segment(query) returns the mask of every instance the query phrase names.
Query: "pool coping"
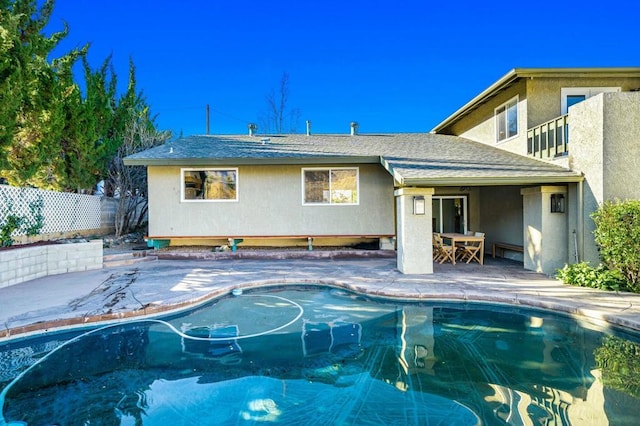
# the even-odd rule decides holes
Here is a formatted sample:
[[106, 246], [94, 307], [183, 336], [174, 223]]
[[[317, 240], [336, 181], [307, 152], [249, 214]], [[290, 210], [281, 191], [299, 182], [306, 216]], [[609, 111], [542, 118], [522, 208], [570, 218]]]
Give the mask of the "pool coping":
[[[568, 286], [552, 278], [523, 269], [522, 264], [490, 259], [483, 265], [434, 265], [434, 275], [402, 275], [395, 267], [395, 258], [354, 258], [328, 257], [324, 252], [321, 258], [291, 258], [272, 252], [267, 257], [253, 259], [235, 258], [197, 260], [167, 259], [111, 268], [45, 277], [11, 287], [19, 287], [9, 294], [6, 289], [0, 289], [0, 298], [10, 311], [4, 318], [0, 315], [0, 342], [36, 334], [175, 313], [191, 308], [229, 294], [236, 288], [249, 289], [267, 286], [300, 284], [332, 286], [372, 297], [411, 301], [452, 301], [496, 303], [555, 311], [587, 319], [605, 326], [610, 325], [640, 332], [640, 294], [609, 292], [588, 288]], [[81, 298], [96, 297], [106, 277], [131, 274], [136, 271], [136, 278], [128, 290], [131, 294], [127, 302], [114, 307], [104, 301], [96, 301], [84, 312], [71, 303]], [[12, 299], [17, 305], [26, 293], [34, 300], [34, 304], [42, 307], [38, 310], [32, 306], [12, 307]], [[69, 287], [66, 297], [56, 294], [59, 287]], [[180, 286], [195, 281], [193, 288], [175, 290]]]
[[[389, 266], [394, 259], [380, 259], [378, 264], [372, 260], [334, 259], [328, 263], [326, 259], [307, 260], [293, 259], [266, 260], [271, 270], [263, 273], [261, 269], [266, 267], [265, 260], [242, 260], [228, 261], [178, 261], [158, 260], [135, 266], [136, 270], [141, 269], [141, 282], [146, 276], [156, 274], [154, 267], [196, 268], [200, 271], [217, 271], [209, 278], [213, 282], [235, 272], [250, 277], [229, 280], [225, 283], [216, 282], [215, 287], [191, 297], [176, 298], [162, 302], [138, 300], [137, 308], [128, 308], [120, 311], [64, 317], [69, 312], [60, 311], [58, 318], [43, 319], [13, 326], [7, 323], [0, 333], [1, 342], [43, 333], [178, 313], [230, 294], [236, 289], [246, 290], [269, 286], [302, 284], [331, 286], [372, 297], [403, 301], [441, 301], [494, 303], [548, 310], [586, 319], [603, 327], [614, 326], [640, 332], [640, 295], [609, 292], [585, 288], [568, 286], [548, 277], [523, 270], [492, 270], [489, 277], [482, 267], [439, 267], [433, 275], [403, 275]], [[303, 277], [301, 273], [292, 272], [289, 276], [282, 276], [285, 270], [290, 271], [296, 267], [313, 267], [317, 269], [314, 277]], [[132, 266], [102, 270], [102, 275], [116, 271], [125, 274]], [[86, 279], [91, 272], [66, 275], [75, 279]], [[348, 269], [348, 273], [336, 273], [336, 267]], [[156, 291], [160, 294], [169, 290], [165, 289]], [[264, 279], [265, 274], [275, 275]], [[355, 278], [358, 274], [363, 275], [359, 280]]]

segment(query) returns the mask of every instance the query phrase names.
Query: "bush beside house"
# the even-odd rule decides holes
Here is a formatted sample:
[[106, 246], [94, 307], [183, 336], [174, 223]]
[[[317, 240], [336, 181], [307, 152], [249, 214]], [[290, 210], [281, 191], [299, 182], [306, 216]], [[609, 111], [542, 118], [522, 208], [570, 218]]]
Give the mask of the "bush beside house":
[[621, 202], [605, 202], [592, 216], [596, 225], [595, 240], [599, 247], [602, 264], [593, 267], [584, 262], [568, 265], [558, 271], [557, 277], [567, 284], [597, 288], [605, 290], [626, 291], [640, 293], [640, 200], [630, 200]]

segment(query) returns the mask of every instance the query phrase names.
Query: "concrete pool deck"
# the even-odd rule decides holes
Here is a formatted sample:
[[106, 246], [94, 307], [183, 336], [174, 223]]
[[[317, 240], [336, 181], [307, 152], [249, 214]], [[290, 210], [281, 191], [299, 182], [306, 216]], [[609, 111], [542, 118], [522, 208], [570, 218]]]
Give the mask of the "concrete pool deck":
[[230, 293], [234, 288], [248, 288], [285, 283], [326, 284], [370, 295], [418, 300], [486, 301], [548, 309], [640, 331], [640, 294], [618, 293], [565, 285], [544, 275], [524, 270], [521, 263], [500, 259], [485, 258], [485, 266], [476, 264], [434, 265], [434, 275], [403, 275], [396, 270], [396, 257], [362, 258], [304, 258], [292, 259], [281, 256], [265, 254], [262, 259], [178, 260], [156, 260], [98, 270], [45, 277], [0, 289], [0, 341], [37, 332], [103, 321], [118, 321], [126, 318], [164, 313], [183, 308]]

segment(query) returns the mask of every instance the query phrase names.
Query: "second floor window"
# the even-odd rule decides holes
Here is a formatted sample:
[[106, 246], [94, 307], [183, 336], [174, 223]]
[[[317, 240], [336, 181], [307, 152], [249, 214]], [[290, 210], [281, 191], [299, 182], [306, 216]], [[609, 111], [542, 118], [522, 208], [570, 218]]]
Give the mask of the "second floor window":
[[496, 139], [497, 143], [518, 135], [518, 98], [517, 96], [495, 109]]
[[563, 115], [568, 113], [568, 108], [591, 97], [601, 93], [620, 92], [622, 88], [618, 87], [570, 87], [568, 88], [561, 88], [561, 114]]

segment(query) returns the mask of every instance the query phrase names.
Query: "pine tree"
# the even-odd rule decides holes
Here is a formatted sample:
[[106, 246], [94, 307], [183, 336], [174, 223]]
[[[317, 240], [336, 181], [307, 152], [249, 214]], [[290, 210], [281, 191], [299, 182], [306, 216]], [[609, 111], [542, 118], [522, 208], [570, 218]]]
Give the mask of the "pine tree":
[[93, 117], [86, 107], [79, 85], [73, 79], [73, 66], [79, 56], [85, 61], [88, 45], [83, 48], [76, 51], [74, 55], [64, 59], [55, 61], [54, 66], [58, 73], [60, 92], [60, 102], [64, 119], [64, 124], [60, 137], [60, 166], [57, 170], [61, 189], [68, 191], [82, 192], [93, 187], [97, 181], [96, 177], [100, 174], [95, 165], [94, 141], [98, 138], [92, 125]]
[[[53, 50], [68, 33], [68, 27], [47, 37], [42, 32], [50, 19], [54, 4], [54, 0], [45, 0], [39, 10], [37, 0], [0, 0], [0, 177], [17, 186], [29, 185], [45, 189], [79, 192], [92, 189], [99, 180], [106, 180], [113, 191], [122, 183], [113, 181], [115, 163], [119, 168], [123, 153], [129, 154], [167, 139], [170, 135], [157, 131], [142, 92], [138, 91], [134, 63], [130, 59], [127, 91], [118, 97], [117, 77], [110, 57], [106, 58], [98, 70], [92, 69], [87, 59], [88, 45], [71, 51], [48, 62]], [[84, 73], [84, 96], [74, 76], [74, 65], [81, 59]]]
[[61, 150], [59, 143], [64, 121], [60, 100], [60, 90], [57, 74], [47, 59], [51, 52], [68, 33], [66, 25], [64, 29], [49, 36], [44, 35], [42, 31], [49, 21], [54, 5], [53, 1], [45, 1], [39, 11], [35, 0], [17, 0], [12, 2], [4, 2], [2, 12], [2, 30], [3, 38], [2, 73], [0, 77], [0, 89], [3, 93], [0, 130], [1, 134], [0, 146], [3, 152], [0, 172], [10, 183], [18, 185], [30, 185], [51, 189], [59, 188], [59, 180], [56, 174]]

